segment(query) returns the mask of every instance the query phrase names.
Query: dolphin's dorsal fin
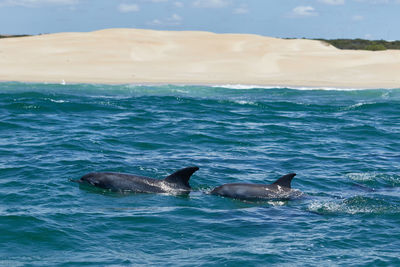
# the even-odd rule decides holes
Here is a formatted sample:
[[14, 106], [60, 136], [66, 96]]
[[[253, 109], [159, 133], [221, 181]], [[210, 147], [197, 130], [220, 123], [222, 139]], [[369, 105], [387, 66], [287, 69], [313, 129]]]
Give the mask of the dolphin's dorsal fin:
[[186, 187], [190, 188], [189, 181], [189, 180], [193, 173], [200, 169], [198, 168], [200, 167], [193, 166], [195, 167], [189, 167], [181, 169], [175, 172], [164, 179], [164, 181], [171, 183], [173, 183], [185, 186]]
[[296, 177], [296, 173], [292, 173], [285, 175], [280, 178], [273, 183], [274, 184], [284, 187], [291, 188], [291, 182], [294, 177], [295, 175]]

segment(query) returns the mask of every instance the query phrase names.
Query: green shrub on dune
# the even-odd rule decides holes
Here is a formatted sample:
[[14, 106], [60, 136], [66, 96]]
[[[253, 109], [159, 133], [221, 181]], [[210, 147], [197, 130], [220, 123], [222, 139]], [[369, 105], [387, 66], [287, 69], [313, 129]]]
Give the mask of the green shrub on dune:
[[0, 33], [0, 39], [5, 38], [9, 38], [20, 37], [24, 37], [29, 36], [31, 35], [1, 35]]
[[316, 39], [330, 44], [339, 49], [362, 50], [378, 51], [390, 49], [400, 49], [400, 41], [395, 41], [375, 40], [353, 39], [334, 39], [330, 40], [322, 39]]

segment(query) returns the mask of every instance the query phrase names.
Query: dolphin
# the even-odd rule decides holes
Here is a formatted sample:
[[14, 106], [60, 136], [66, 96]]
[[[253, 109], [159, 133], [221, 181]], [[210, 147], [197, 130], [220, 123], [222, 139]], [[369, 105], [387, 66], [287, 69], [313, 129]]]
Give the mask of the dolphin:
[[112, 191], [121, 192], [150, 193], [159, 193], [182, 194], [187, 194], [192, 190], [189, 184], [189, 180], [193, 173], [200, 169], [195, 166], [181, 169], [161, 180], [147, 177], [130, 174], [107, 172], [99, 172], [89, 173], [83, 176], [78, 180], [71, 180], [74, 182], [89, 184], [100, 188], [107, 189]]
[[210, 194], [231, 198], [243, 200], [260, 200], [283, 199], [288, 199], [293, 196], [291, 186], [291, 182], [295, 175], [295, 173], [291, 173], [281, 177], [273, 183], [268, 185], [260, 184], [233, 183], [229, 184], [225, 184], [217, 187], [212, 190]]

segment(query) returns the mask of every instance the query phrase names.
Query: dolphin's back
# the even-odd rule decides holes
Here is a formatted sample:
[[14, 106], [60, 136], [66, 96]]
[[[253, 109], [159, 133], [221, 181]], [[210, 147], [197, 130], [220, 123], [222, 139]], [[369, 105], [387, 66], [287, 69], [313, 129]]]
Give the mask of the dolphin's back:
[[225, 184], [217, 187], [211, 191], [211, 194], [218, 195], [231, 198], [247, 200], [279, 199], [286, 199], [290, 198], [291, 186], [291, 182], [296, 173], [291, 173], [281, 177], [272, 184], [267, 185], [261, 184], [255, 184], [237, 183]]
[[90, 173], [83, 176], [80, 180], [90, 184], [94, 186], [115, 191], [125, 191], [144, 192], [142, 193], [148, 192], [161, 193], [166, 192], [157, 185], [162, 181], [142, 176], [132, 175], [128, 174], [107, 172], [108, 173]]
[[83, 176], [78, 180], [70, 180], [79, 183], [86, 183], [101, 188], [119, 192], [128, 191], [140, 193], [162, 193], [185, 194], [189, 193], [191, 189], [189, 184], [189, 180], [193, 173], [197, 171], [199, 168], [195, 166], [181, 169], [161, 180], [138, 175], [109, 172], [95, 172], [89, 173]]
[[213, 194], [231, 198], [242, 199], [247, 199], [251, 200], [262, 199], [279, 198], [277, 191], [277, 186], [273, 185], [248, 184], [242, 183], [234, 183], [232, 184], [226, 184], [218, 187], [211, 191], [211, 194]]

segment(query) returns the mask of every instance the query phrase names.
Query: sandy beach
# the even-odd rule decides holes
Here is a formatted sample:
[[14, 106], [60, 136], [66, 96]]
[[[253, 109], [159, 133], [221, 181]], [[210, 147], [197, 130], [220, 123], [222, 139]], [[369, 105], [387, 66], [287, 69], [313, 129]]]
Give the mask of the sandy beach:
[[111, 84], [126, 83], [141, 84], [145, 83], [182, 84], [246, 84], [268, 86], [314, 87], [357, 88], [400, 88], [400, 51], [392, 50], [375, 52], [365, 51], [340, 50], [323, 42], [299, 39], [287, 40], [247, 34], [216, 34], [208, 32], [139, 30], [135, 29], [109, 29], [86, 33], [61, 33], [18, 38], [0, 39], [0, 81], [12, 81], [68, 83], [104, 83]]

